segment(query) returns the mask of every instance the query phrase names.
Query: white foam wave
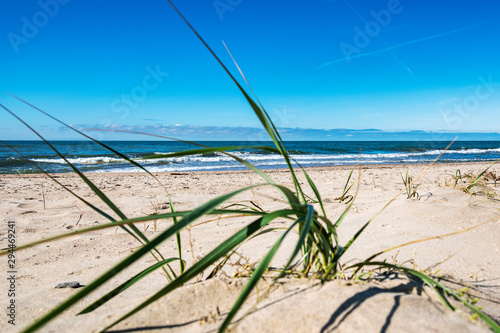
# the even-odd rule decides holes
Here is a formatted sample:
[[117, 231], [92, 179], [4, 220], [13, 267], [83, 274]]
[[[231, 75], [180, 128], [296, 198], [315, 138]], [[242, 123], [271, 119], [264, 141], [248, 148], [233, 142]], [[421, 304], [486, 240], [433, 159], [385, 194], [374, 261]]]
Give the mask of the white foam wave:
[[[97, 157], [93, 157], [71, 158], [67, 158], [68, 161], [73, 164], [94, 164], [113, 163], [125, 161], [117, 158], [102, 156]], [[44, 163], [67, 164], [62, 158], [33, 158], [35, 159], [30, 159], [31, 161]]]
[[[437, 156], [443, 152], [442, 150], [428, 150], [430, 151], [416, 152], [361, 154], [313, 154], [305, 155], [293, 154], [289, 156], [302, 165], [340, 164], [360, 161], [364, 163], [407, 162], [421, 162], [427, 160], [425, 156], [433, 157]], [[216, 168], [233, 168], [239, 165], [232, 157], [219, 153], [212, 156], [204, 156], [200, 154], [188, 156], [182, 156], [171, 158], [156, 158], [144, 160], [139, 158], [133, 159], [141, 164], [147, 165], [163, 163], [163, 166], [155, 166], [163, 169], [180, 170], [184, 167], [189, 168], [189, 170], [208, 170]], [[286, 165], [282, 156], [277, 154], [257, 154], [249, 152], [233, 152], [231, 153], [252, 163], [258, 166], [275, 166]], [[92, 157], [68, 158], [68, 161], [74, 164], [84, 164], [88, 165], [99, 164], [126, 163], [126, 161], [120, 158], [105, 156], [94, 156]], [[469, 154], [477, 155], [489, 153], [500, 153], [500, 148], [492, 149], [473, 149], [449, 150], [444, 152], [445, 155], [456, 154], [464, 155]], [[35, 162], [61, 164], [67, 164], [62, 158], [34, 158], [30, 160]], [[158, 152], [154, 154], [164, 154]], [[198, 164], [192, 166], [188, 164]]]

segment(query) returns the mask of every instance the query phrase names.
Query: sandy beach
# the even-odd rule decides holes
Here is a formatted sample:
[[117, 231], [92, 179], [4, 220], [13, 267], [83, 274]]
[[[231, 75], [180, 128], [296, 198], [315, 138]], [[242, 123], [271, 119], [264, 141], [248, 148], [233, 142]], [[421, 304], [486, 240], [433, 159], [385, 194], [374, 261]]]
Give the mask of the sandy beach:
[[[351, 210], [338, 229], [339, 242], [344, 245], [359, 228], [382, 209], [392, 198], [397, 197], [368, 227], [344, 256], [344, 265], [363, 260], [378, 252], [406, 243], [436, 237], [428, 241], [413, 243], [381, 255], [380, 259], [425, 271], [443, 278], [443, 283], [455, 289], [469, 288], [467, 292], [495, 321], [500, 322], [500, 213], [498, 200], [479, 195], [471, 196], [453, 185], [452, 175], [459, 169], [463, 175], [484, 170], [489, 163], [435, 164], [417, 181], [419, 198], [407, 199], [404, 193], [398, 195], [403, 187], [401, 175], [407, 172], [415, 179], [427, 165], [396, 165], [362, 166], [358, 193]], [[480, 320], [471, 320], [471, 314], [462, 307], [456, 312], [448, 311], [429, 287], [421, 288], [400, 274], [376, 278], [370, 282], [337, 280], [321, 284], [315, 279], [284, 278], [268, 292], [271, 278], [263, 280], [239, 314], [234, 332], [351, 332], [488, 332], [489, 328]], [[3, 272], [0, 286], [3, 312], [0, 327], [1, 332], [17, 332], [75, 293], [78, 289], [55, 289], [56, 284], [74, 281], [86, 285], [137, 248], [140, 244], [120, 228], [111, 228], [61, 239], [16, 252], [16, 326], [8, 324], [6, 318], [8, 280]], [[206, 273], [113, 328], [113, 332], [213, 332], [219, 326], [243, 287], [248, 267], [258, 262], [281, 234], [279, 229], [246, 242], [238, 251], [240, 258], [236, 258], [214, 279], [206, 280]], [[1, 247], [6, 248], [8, 221], [14, 221], [17, 245], [108, 222], [43, 174], [27, 175], [0, 175]], [[118, 275], [104, 288], [98, 290], [43, 328], [42, 332], [97, 332], [164, 286], [168, 282], [160, 269], [90, 314], [75, 316], [77, 312], [155, 260], [147, 254], [140, 262]], [[189, 210], [219, 195], [246, 186], [263, 182], [259, 176], [248, 171], [192, 172], [155, 174], [166, 185], [177, 211]], [[170, 212], [166, 193], [153, 178], [143, 173], [88, 173], [89, 177], [130, 217]], [[219, 218], [209, 219], [204, 217], [181, 233], [184, 258], [189, 266], [253, 219], [247, 217]], [[347, 205], [338, 202], [351, 168], [343, 166], [306, 169], [322, 195], [328, 217], [335, 222]], [[267, 211], [287, 206], [275, 190], [268, 186], [255, 188], [233, 198], [228, 203], [255, 204]], [[55, 174], [56, 179], [99, 208], [110, 211], [75, 174]], [[270, 266], [279, 268], [288, 260], [297, 237], [295, 233], [286, 240]], [[160, 220], [136, 225], [150, 238], [169, 227], [173, 221]], [[292, 187], [289, 173], [283, 170], [268, 170], [270, 177], [278, 183]], [[176, 239], [169, 239], [158, 248], [165, 257], [177, 257]], [[277, 219], [268, 226], [276, 229], [290, 224]], [[308, 194], [313, 195], [302, 174], [297, 173]], [[488, 186], [499, 192], [500, 183], [489, 181]], [[490, 168], [493, 174], [500, 175], [500, 165]], [[7, 265], [7, 257], [2, 257], [2, 273]], [[355, 185], [348, 194], [356, 194]], [[353, 176], [357, 178], [359, 169], [355, 169]]]

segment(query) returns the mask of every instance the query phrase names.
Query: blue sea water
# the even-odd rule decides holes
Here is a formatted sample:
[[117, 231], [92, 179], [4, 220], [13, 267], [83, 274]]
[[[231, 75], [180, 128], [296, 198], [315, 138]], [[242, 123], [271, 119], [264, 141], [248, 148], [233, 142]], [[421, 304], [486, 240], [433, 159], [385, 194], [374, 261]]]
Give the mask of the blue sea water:
[[[290, 155], [296, 162], [305, 167], [310, 166], [352, 165], [360, 163], [375, 164], [427, 163], [433, 161], [450, 142], [410, 141], [296, 141], [285, 143]], [[166, 141], [109, 141], [105, 143], [141, 164], [152, 172], [232, 170], [244, 169], [246, 168], [230, 157], [219, 153], [201, 154], [164, 159], [160, 157], [141, 161], [141, 157], [152, 156], [189, 149], [200, 148], [186, 143]], [[71, 172], [70, 167], [49, 147], [41, 141], [7, 141], [7, 143], [23, 154], [24, 158], [6, 146], [0, 144], [0, 173], [6, 174], [27, 173], [36, 173], [40, 171], [24, 159], [26, 158], [49, 173]], [[141, 170], [98, 145], [88, 141], [55, 141], [51, 143], [72, 163], [83, 172], [130, 172]], [[500, 141], [457, 141], [444, 153], [439, 162], [493, 161], [500, 158]], [[281, 156], [269, 152], [250, 149], [240, 150], [231, 152], [237, 156], [244, 159], [262, 169], [283, 168], [286, 164]], [[199, 142], [210, 147], [252, 145], [262, 146], [267, 145], [272, 147], [272, 142], [213, 141], [214, 142]]]

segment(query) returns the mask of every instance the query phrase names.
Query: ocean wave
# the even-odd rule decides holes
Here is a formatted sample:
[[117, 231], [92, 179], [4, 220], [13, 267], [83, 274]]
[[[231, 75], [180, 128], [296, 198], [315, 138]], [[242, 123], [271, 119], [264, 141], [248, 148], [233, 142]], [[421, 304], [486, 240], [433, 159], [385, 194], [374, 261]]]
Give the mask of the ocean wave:
[[[452, 150], [430, 150], [422, 152], [379, 153], [341, 154], [315, 154], [303, 155], [291, 154], [289, 157], [301, 163], [309, 163], [309, 161], [315, 161], [315, 163], [324, 163], [322, 161], [355, 160], [367, 161], [368, 160], [398, 160], [423, 156], [437, 156], [442, 153], [445, 155], [458, 154], [465, 155], [469, 154], [474, 155], [492, 153], [500, 153], [500, 148], [494, 148], [492, 149], [474, 149]], [[221, 153], [217, 153], [212, 156], [207, 156], [199, 154], [166, 158], [154, 158], [148, 159], [136, 158], [132, 158], [133, 160], [143, 164], [172, 163], [176, 164], [191, 163], [206, 163], [229, 162], [234, 161], [234, 158]], [[283, 157], [278, 154], [257, 154], [249, 152], [231, 152], [231, 154], [248, 161], [255, 162], [266, 161], [280, 164], [284, 163]], [[69, 162], [75, 164], [92, 164], [127, 163], [121, 158], [105, 156], [95, 156], [89, 157], [67, 158]], [[32, 158], [30, 161], [44, 163], [67, 164], [62, 158]], [[10, 159], [19, 160], [16, 158], [8, 158]], [[159, 155], [164, 153], [156, 152]], [[268, 163], [263, 165], [270, 165]]]
[[[94, 157], [89, 157], [71, 158], [67, 158], [67, 162], [68, 161], [73, 164], [96, 164], [111, 163], [124, 162], [124, 159], [102, 156], [96, 156]], [[29, 160], [34, 162], [45, 163], [63, 164], [67, 164], [65, 160], [61, 158], [33, 158]]]

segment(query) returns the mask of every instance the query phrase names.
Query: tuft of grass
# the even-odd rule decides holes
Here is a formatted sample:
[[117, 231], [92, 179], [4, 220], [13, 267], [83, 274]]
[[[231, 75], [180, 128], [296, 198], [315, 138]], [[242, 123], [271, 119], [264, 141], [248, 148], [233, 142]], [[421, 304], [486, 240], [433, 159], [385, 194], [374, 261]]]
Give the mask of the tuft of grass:
[[[307, 195], [303, 185], [299, 181], [284, 142], [264, 107], [256, 97], [251, 98], [209, 46], [171, 2], [167, 0], [173, 8], [213, 56], [240, 91], [268, 134], [275, 147], [260, 146], [256, 147], [239, 146], [214, 148], [196, 144], [198, 148], [154, 157], [167, 159], [173, 157], [212, 152], [220, 152], [231, 157], [261, 177], [262, 183], [254, 184], [217, 196], [193, 209], [185, 211], [176, 211], [166, 188], [171, 212], [140, 216], [132, 218], [125, 216], [116, 204], [42, 136], [13, 112], [0, 104], [1, 107], [20, 121], [43, 140], [58, 156], [62, 158], [108, 208], [99, 209], [60, 183], [34, 162], [28, 161], [71, 194], [111, 222], [105, 224], [82, 229], [17, 247], [18, 251], [40, 244], [75, 235], [112, 227], [121, 227], [141, 244], [138, 248], [86, 286], [75, 292], [72, 296], [27, 327], [23, 332], [33, 332], [39, 329], [101, 287], [111, 283], [115, 276], [124, 270], [130, 268], [149, 253], [156, 259], [156, 263], [136, 273], [77, 314], [82, 315], [97, 310], [116, 296], [161, 267], [169, 278], [166, 284], [140, 304], [103, 329], [108, 330], [162, 297], [191, 281], [211, 267], [210, 279], [216, 276], [242, 244], [275, 229], [264, 229], [273, 221], [277, 219], [290, 221], [278, 238], [257, 265], [244, 264], [240, 273], [250, 278], [219, 328], [220, 333], [229, 328], [232, 321], [258, 282], [269, 269], [269, 265], [287, 237], [298, 230], [298, 238], [288, 260], [273, 278], [273, 283], [287, 274], [299, 277], [318, 277], [323, 281], [338, 278], [346, 278], [345, 270], [373, 266], [373, 270], [399, 271], [422, 281], [435, 290], [447, 306], [453, 309], [446, 296], [458, 298], [496, 331], [500, 333], [500, 327], [466, 299], [462, 299], [460, 295], [450, 290], [428, 275], [404, 266], [366, 260], [346, 267], [341, 262], [344, 255], [366, 228], [397, 196], [390, 201], [355, 233], [347, 243], [340, 245], [337, 235], [337, 229], [347, 216], [354, 199], [347, 194], [353, 185], [348, 186], [352, 173], [350, 174], [343, 191], [344, 201], [349, 200], [345, 209], [335, 220], [327, 217], [320, 194], [314, 182], [304, 168], [300, 168], [314, 197]], [[253, 221], [240, 229], [205, 255], [188, 267], [181, 255], [182, 245], [179, 232], [187, 231], [202, 218], [216, 216], [234, 216], [235, 214], [252, 217]], [[270, 176], [250, 163], [232, 154], [230, 151], [248, 148], [276, 152], [282, 156], [294, 187], [290, 188], [275, 183]], [[236, 196], [260, 187], [269, 187], [282, 197], [285, 206], [270, 212], [264, 211], [259, 204], [228, 204]], [[174, 222], [165, 230], [153, 234], [150, 240], [134, 224], [166, 219]], [[157, 247], [174, 236], [177, 240], [178, 257], [164, 258]], [[157, 179], [139, 163], [63, 123], [111, 152]], [[413, 179], [407, 174], [403, 181], [410, 197], [417, 195]], [[175, 272], [169, 264], [179, 261], [179, 272]], [[239, 66], [234, 62], [249, 88], [254, 93]], [[33, 108], [62, 123], [62, 122], [25, 101]], [[0, 250], [0, 256], [8, 254], [8, 250]], [[311, 202], [317, 203], [320, 208], [318, 212]]]
[[490, 171], [488, 171], [488, 172], [484, 174], [484, 178], [488, 181], [493, 181], [494, 183], [493, 187], [494, 186], [495, 187], [497, 186], [497, 182], [500, 181], [500, 176], [497, 176], [496, 172]]
[[[500, 159], [496, 160], [496, 161], [480, 172], [478, 172], [475, 176], [470, 178], [470, 183], [464, 188], [463, 191], [472, 195], [484, 195], [490, 198], [497, 196], [497, 193], [489, 186], [487, 181], [489, 174], [487, 173], [489, 169], [500, 161]], [[495, 186], [496, 184], [496, 176], [492, 176], [495, 178]]]
[[460, 169], [457, 169], [455, 175], [453, 177], [454, 183], [454, 187], [456, 187], [459, 181], [462, 181], [463, 177], [462, 179], [462, 174]]
[[405, 175], [404, 177], [401, 173], [401, 177], [404, 185], [405, 193], [407, 197], [407, 199], [414, 198], [419, 199], [419, 195], [417, 191], [418, 187], [422, 184], [415, 184], [413, 178], [409, 175], [408, 170]]
[[[160, 204], [157, 198], [155, 196], [153, 201], [153, 199], [151, 199], [149, 200], [152, 207], [153, 207], [154, 213], [150, 214], [153, 215], [158, 215], [160, 210]], [[154, 220], [153, 223], [153, 231], [156, 232], [157, 230], [157, 220]]]
[[451, 176], [455, 187], [459, 188], [466, 193], [472, 196], [485, 196], [490, 199], [495, 198], [499, 195], [495, 189], [497, 185], [497, 181], [500, 180], [500, 177], [497, 177], [496, 173], [492, 171], [489, 171], [491, 167], [498, 163], [500, 159], [495, 161], [486, 168], [477, 172], [476, 174], [471, 173], [463, 174], [460, 169], [457, 169], [455, 175]]
[[347, 204], [354, 200], [354, 196], [349, 194], [348, 193], [350, 190], [359, 179], [359, 178], [354, 181], [350, 186], [349, 183], [352, 176], [352, 174], [354, 170], [351, 170], [348, 177], [344, 187], [341, 195], [340, 196], [340, 197], [334, 199], [339, 201], [339, 203], [343, 203]]

